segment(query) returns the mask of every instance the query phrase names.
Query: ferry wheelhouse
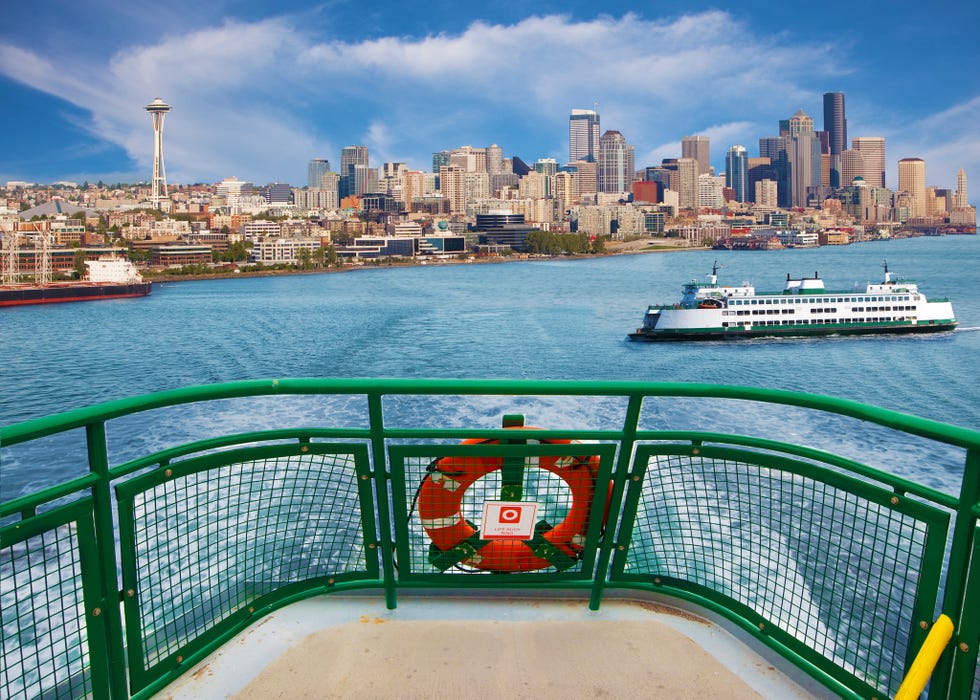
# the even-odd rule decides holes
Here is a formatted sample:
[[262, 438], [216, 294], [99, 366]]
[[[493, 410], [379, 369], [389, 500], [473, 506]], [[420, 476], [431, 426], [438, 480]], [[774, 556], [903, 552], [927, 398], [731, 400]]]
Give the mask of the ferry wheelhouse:
[[811, 278], [794, 279], [788, 274], [784, 290], [780, 293], [757, 293], [753, 285], [730, 286], [718, 284], [716, 263], [707, 282], [692, 281], [684, 286], [681, 301], [672, 305], [653, 305], [648, 308], [641, 327], [628, 336], [635, 341], [715, 340], [759, 337], [929, 333], [954, 330], [957, 324], [949, 299], [929, 300], [913, 280], [894, 279], [886, 264], [883, 282], [867, 284], [863, 291], [828, 291], [818, 273]]

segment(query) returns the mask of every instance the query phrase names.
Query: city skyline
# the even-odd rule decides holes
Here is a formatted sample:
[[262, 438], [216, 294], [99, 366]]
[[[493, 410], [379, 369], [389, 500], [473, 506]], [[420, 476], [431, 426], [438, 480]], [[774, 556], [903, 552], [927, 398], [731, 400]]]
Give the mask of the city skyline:
[[41, 6], [12, 7], [0, 34], [0, 91], [10, 123], [0, 139], [0, 181], [150, 181], [154, 148], [143, 105], [158, 95], [174, 108], [167, 123], [166, 170], [171, 183], [214, 182], [230, 176], [261, 182], [306, 183], [308, 162], [319, 157], [337, 164], [342, 147], [360, 143], [370, 148], [372, 165], [395, 160], [428, 171], [433, 151], [498, 143], [506, 156], [568, 162], [570, 109], [597, 109], [603, 130], [620, 131], [634, 148], [637, 169], [680, 155], [683, 136], [704, 135], [711, 139], [711, 164], [722, 173], [728, 148], [741, 143], [755, 157], [759, 139], [775, 134], [775, 124], [802, 109], [823, 129], [824, 93], [846, 94], [847, 137], [885, 137], [887, 183], [898, 183], [898, 160], [921, 157], [928, 165], [928, 185], [954, 188], [960, 167], [972, 181], [980, 181], [980, 80], [974, 71], [947, 71], [942, 66], [976, 64], [980, 59], [972, 33], [980, 18], [976, 3], [954, 2], [942, 18], [899, 6], [885, 18], [846, 11], [840, 2], [835, 23], [798, 22], [803, 12], [745, 1], [720, 10], [710, 3], [687, 4], [685, 13], [655, 13], [612, 1], [598, 15], [589, 3], [538, 3], [532, 16], [515, 1], [479, 11], [446, 12], [447, 3], [431, 2], [409, 8], [383, 3], [372, 13], [344, 1], [328, 8], [294, 1], [270, 14], [258, 2], [203, 8], [183, 1], [146, 17], [97, 2], [83, 11], [67, 3], [42, 1]]

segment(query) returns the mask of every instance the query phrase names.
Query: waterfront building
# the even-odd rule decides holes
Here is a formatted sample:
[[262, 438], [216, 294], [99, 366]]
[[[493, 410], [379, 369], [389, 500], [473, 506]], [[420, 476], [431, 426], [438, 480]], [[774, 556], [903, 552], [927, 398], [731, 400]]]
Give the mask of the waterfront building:
[[635, 166], [634, 147], [626, 142], [625, 137], [617, 130], [608, 130], [599, 138], [598, 172], [597, 191], [607, 193], [625, 193], [630, 191], [630, 186], [634, 178]]
[[[884, 137], [853, 137], [852, 142], [852, 150], [860, 153], [863, 164], [863, 171], [860, 173], [868, 185], [881, 188], [886, 187], [885, 164], [886, 160], [885, 141]], [[841, 184], [850, 184], [845, 181]]]
[[311, 256], [321, 245], [319, 238], [275, 237], [262, 237], [254, 241], [251, 253], [252, 263], [274, 264], [278, 263], [293, 264], [300, 262], [302, 250], [307, 250]]
[[925, 201], [925, 161], [919, 158], [904, 158], [899, 161], [899, 190], [909, 193], [911, 200], [911, 207], [910, 216], [914, 218], [924, 216], [926, 212]]
[[823, 107], [824, 131], [828, 134], [830, 161], [830, 187], [838, 187], [842, 184], [841, 175], [841, 155], [847, 148], [847, 125], [845, 113], [845, 103], [844, 94], [840, 92], [831, 92], [823, 94]]
[[308, 164], [308, 187], [312, 189], [317, 189], [322, 188], [321, 178], [325, 174], [331, 171], [329, 159], [311, 159]]
[[597, 159], [600, 135], [600, 118], [598, 113], [592, 110], [572, 109], [569, 119], [569, 162], [580, 160], [594, 163]]
[[557, 208], [563, 212], [568, 210], [577, 199], [578, 195], [575, 174], [567, 170], [563, 170], [555, 174], [553, 181], [553, 194]]
[[707, 174], [711, 172], [710, 161], [710, 140], [708, 136], [701, 135], [697, 136], [686, 136], [682, 138], [682, 148], [681, 157], [686, 158], [693, 159], [697, 162], [698, 174]]
[[734, 190], [735, 200], [739, 202], [744, 202], [748, 200], [748, 156], [747, 151], [742, 145], [734, 145], [727, 152], [726, 159], [725, 186]]

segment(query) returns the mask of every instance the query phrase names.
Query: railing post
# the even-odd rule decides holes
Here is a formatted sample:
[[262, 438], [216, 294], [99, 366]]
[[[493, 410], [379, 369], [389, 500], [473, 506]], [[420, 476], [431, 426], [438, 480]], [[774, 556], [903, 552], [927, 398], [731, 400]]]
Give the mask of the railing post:
[[617, 463], [612, 475], [614, 486], [611, 494], [605, 531], [601, 544], [595, 571], [595, 578], [590, 597], [589, 606], [590, 610], [598, 610], [608, 577], [612, 550], [615, 543], [617, 526], [627, 478], [631, 461], [642, 408], [643, 396], [634, 394], [629, 397], [624, 426], [622, 433]]
[[[978, 524], [977, 507], [980, 502], [980, 449], [971, 449], [967, 452], [949, 559], [949, 564], [942, 606], [943, 612], [954, 619], [957, 636], [961, 633], [964, 624], [972, 628], [977, 610], [965, 610], [968, 577], [972, 557], [977, 550], [977, 544], [974, 540]], [[954, 637], [953, 650], [945, 653], [936, 668], [929, 694], [929, 698], [965, 697], [969, 694], [975, 673], [975, 664], [955, 663], [958, 650], [962, 652], [962, 647], [956, 646], [957, 637]], [[966, 657], [976, 660], [976, 649], [970, 649], [967, 643]], [[963, 693], [957, 695], [957, 688]]]
[[372, 454], [381, 540], [382, 567], [386, 605], [387, 609], [395, 609], [397, 605], [395, 576], [393, 563], [394, 557], [394, 543], [392, 535], [392, 522], [388, 500], [390, 492], [389, 482], [392, 477], [389, 473], [385, 447], [382, 399], [379, 393], [369, 393], [368, 398], [369, 418], [372, 448]]
[[104, 421], [86, 425], [86, 441], [90, 472], [100, 477], [93, 489], [96, 540], [102, 585], [100, 607], [105, 616], [105, 643], [107, 650], [109, 690], [112, 698], [128, 698], [128, 675], [120, 607], [120, 595], [118, 581], [112, 500]]

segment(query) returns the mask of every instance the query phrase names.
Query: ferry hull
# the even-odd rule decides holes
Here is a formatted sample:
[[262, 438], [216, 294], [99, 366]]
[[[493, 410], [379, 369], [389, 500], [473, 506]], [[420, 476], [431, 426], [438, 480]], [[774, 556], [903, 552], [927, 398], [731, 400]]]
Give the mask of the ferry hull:
[[0, 288], [0, 307], [113, 299], [140, 297], [150, 294], [151, 282], [125, 284], [71, 284], [43, 286], [7, 286]]
[[700, 329], [671, 330], [641, 329], [629, 334], [630, 340], [644, 342], [692, 341], [710, 341], [784, 337], [792, 338], [809, 337], [897, 334], [920, 334], [944, 332], [955, 330], [958, 322], [952, 321], [918, 324], [897, 324], [886, 326], [862, 327], [793, 328], [763, 327], [758, 328]]

